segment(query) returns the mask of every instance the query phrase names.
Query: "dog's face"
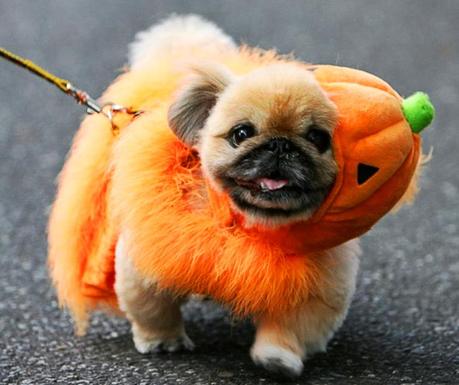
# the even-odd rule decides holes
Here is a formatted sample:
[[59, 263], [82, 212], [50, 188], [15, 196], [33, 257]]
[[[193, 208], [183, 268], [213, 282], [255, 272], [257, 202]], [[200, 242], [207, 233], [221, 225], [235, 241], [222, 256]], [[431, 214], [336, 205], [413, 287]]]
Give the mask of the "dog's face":
[[170, 126], [183, 141], [196, 147], [200, 154], [204, 173], [216, 189], [226, 191], [231, 198], [236, 208], [252, 222], [272, 225], [307, 219], [323, 203], [335, 180], [337, 169], [331, 145], [332, 130], [336, 123], [336, 109], [319, 87], [310, 71], [298, 65], [285, 63], [266, 66], [238, 78], [224, 69], [210, 65], [197, 69], [195, 75], [184, 88], [169, 111]]

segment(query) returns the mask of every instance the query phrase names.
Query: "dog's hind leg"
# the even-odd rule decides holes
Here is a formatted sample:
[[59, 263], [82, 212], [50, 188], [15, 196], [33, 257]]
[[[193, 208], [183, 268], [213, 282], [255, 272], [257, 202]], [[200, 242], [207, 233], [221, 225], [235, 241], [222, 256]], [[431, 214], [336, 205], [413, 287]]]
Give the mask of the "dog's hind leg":
[[124, 249], [122, 238], [119, 239], [116, 250], [116, 273], [115, 290], [118, 298], [120, 309], [124, 312], [131, 323], [134, 343], [136, 348], [140, 353], [159, 352], [163, 351], [170, 352], [184, 349], [192, 350], [194, 345], [185, 332], [180, 306], [184, 302], [185, 298], [175, 296], [163, 290], [159, 292], [154, 282], [148, 281], [139, 275]]

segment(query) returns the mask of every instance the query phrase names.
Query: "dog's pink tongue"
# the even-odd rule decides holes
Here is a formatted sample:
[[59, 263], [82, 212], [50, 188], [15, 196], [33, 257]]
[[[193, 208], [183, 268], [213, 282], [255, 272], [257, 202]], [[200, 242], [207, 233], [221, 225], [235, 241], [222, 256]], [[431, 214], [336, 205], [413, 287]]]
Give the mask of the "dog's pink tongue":
[[262, 189], [269, 190], [275, 190], [280, 189], [288, 184], [288, 180], [284, 179], [277, 180], [266, 178], [258, 178], [256, 182]]

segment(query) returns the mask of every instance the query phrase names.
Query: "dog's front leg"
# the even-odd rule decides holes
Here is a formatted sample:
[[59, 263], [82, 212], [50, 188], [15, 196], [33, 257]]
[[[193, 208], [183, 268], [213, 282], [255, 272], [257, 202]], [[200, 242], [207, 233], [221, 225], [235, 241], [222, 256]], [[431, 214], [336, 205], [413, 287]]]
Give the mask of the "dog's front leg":
[[257, 330], [255, 342], [251, 350], [251, 356], [255, 363], [271, 371], [283, 373], [291, 377], [299, 376], [303, 369], [303, 361], [314, 353], [324, 351], [328, 342], [345, 318], [355, 287], [355, 283], [358, 267], [358, 256], [360, 252], [357, 241], [352, 241], [331, 251], [320, 257], [323, 271], [316, 293], [307, 298], [301, 305], [287, 313], [266, 317], [260, 317], [257, 321]]
[[158, 291], [155, 283], [141, 277], [124, 250], [122, 238], [119, 239], [116, 250], [116, 276], [115, 289], [121, 310], [125, 313], [131, 323], [134, 343], [137, 350], [142, 353], [165, 351], [171, 352], [183, 349], [193, 350], [194, 346], [185, 331], [180, 308], [185, 299], [173, 295], [165, 291]]

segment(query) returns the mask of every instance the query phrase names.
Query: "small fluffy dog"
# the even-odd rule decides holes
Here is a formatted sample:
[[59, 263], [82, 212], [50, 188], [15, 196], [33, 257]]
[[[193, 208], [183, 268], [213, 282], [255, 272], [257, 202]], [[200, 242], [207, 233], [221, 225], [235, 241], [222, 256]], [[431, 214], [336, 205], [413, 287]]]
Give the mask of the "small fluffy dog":
[[251, 353], [253, 361], [269, 370], [295, 376], [302, 372], [304, 360], [317, 352], [324, 351], [328, 342], [345, 318], [355, 287], [360, 250], [356, 239], [319, 251], [296, 255], [296, 240], [291, 237], [290, 227], [309, 220], [325, 202], [337, 178], [338, 170], [332, 140], [338, 117], [337, 108], [315, 79], [309, 66], [289, 58], [278, 57], [274, 53], [240, 48], [216, 26], [196, 16], [171, 18], [140, 34], [131, 46], [129, 71], [110, 87], [103, 99], [147, 112], [130, 122], [119, 116], [120, 134], [114, 137], [104, 116], [89, 116], [83, 124], [60, 179], [59, 191], [50, 222], [50, 264], [61, 301], [70, 307], [82, 330], [86, 312], [102, 303], [120, 309], [131, 322], [135, 347], [141, 353], [194, 348], [185, 331], [180, 307], [190, 294], [198, 293], [212, 296], [235, 311], [236, 315], [253, 317], [257, 330]]

